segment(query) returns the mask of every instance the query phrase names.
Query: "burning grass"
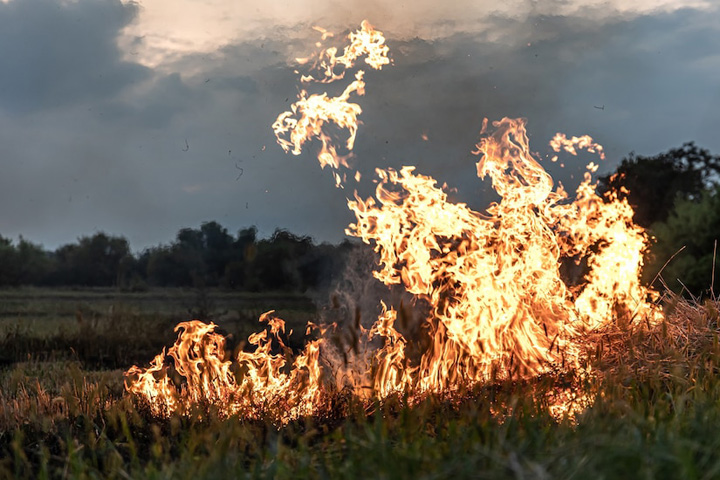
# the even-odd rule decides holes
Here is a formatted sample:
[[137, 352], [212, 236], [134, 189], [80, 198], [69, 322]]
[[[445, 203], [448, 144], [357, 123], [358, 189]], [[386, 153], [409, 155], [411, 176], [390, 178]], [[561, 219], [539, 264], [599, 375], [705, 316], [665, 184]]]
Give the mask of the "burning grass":
[[[121, 396], [103, 380], [56, 379], [51, 389], [36, 381], [3, 388], [0, 420], [13, 435], [0, 435], [7, 471], [15, 476], [222, 477], [447, 477], [618, 478], [639, 476], [677, 478], [719, 475], [720, 382], [717, 378], [719, 303], [714, 299], [701, 303], [670, 296], [662, 301], [639, 280], [647, 234], [632, 222], [632, 208], [618, 197], [596, 195], [591, 175], [598, 169], [593, 162], [573, 197], [555, 183], [529, 149], [524, 120], [506, 118], [483, 127], [476, 149], [478, 177], [489, 178], [500, 199], [481, 213], [451, 202], [432, 178], [416, 173], [414, 167], [379, 170], [375, 197], [347, 201], [357, 220], [346, 231], [372, 246], [380, 259], [373, 276], [388, 286], [398, 285], [428, 307], [415, 324], [403, 326], [403, 309], [385, 305], [371, 326], [308, 323], [303, 348], [292, 348], [286, 323], [271, 312], [261, 315], [262, 328], [248, 336], [248, 348], [231, 349], [212, 324], [195, 321], [179, 323], [176, 344], [157, 355], [148, 368], [133, 366], [125, 374], [125, 388], [135, 396]], [[360, 69], [338, 98], [302, 91], [290, 111], [281, 114], [273, 126], [281, 147], [296, 154], [314, 138], [321, 143], [320, 165], [331, 168], [338, 187], [360, 175], [347, 175], [361, 108], [350, 99], [365, 93], [364, 72]], [[383, 35], [364, 22], [339, 57], [332, 47], [315, 56], [316, 75], [302, 75], [301, 82], [325, 84], [344, 80], [360, 56], [375, 70], [390, 64]], [[589, 137], [557, 136], [550, 146], [574, 155], [582, 147], [603, 156], [603, 149]], [[329, 122], [348, 132], [345, 155], [324, 128]], [[562, 268], [572, 262], [583, 272], [573, 282], [564, 277]]]
[[[592, 162], [572, 197], [554, 180], [531, 151], [524, 119], [504, 118], [491, 124], [485, 119], [475, 151], [477, 176], [489, 180], [500, 199], [481, 212], [451, 201], [434, 178], [416, 172], [416, 166], [378, 170], [374, 197], [362, 198], [356, 193], [346, 203], [357, 219], [345, 231], [372, 247], [377, 256], [373, 277], [388, 286], [397, 286], [430, 308], [409, 329], [423, 332], [417, 349], [397, 324], [398, 310], [381, 302], [382, 310], [369, 328], [359, 324], [349, 335], [353, 342], [339, 345], [332, 341], [337, 325], [308, 323], [306, 334], [315, 333], [299, 353], [286, 346], [284, 320], [268, 312], [259, 319], [268, 326], [247, 337], [251, 348], [226, 357], [223, 337], [214, 332], [214, 326], [195, 321], [180, 323], [176, 344], [157, 355], [148, 368], [133, 366], [127, 371], [127, 391], [144, 399], [156, 415], [168, 415], [207, 402], [230, 416], [238, 413], [256, 419], [273, 405], [276, 424], [282, 424], [326, 410], [326, 400], [345, 390], [361, 401], [381, 400], [399, 392], [412, 404], [429, 395], [445, 395], [458, 389], [507, 380], [522, 381], [553, 373], [585, 375], [583, 351], [598, 332], [640, 316], [652, 327], [662, 318], [652, 302], [658, 294], [640, 283], [643, 254], [649, 240], [644, 230], [633, 223], [633, 211], [629, 204], [611, 193], [603, 197], [596, 193], [592, 175], [598, 167]], [[364, 70], [356, 69], [355, 78], [338, 97], [302, 90], [290, 110], [280, 114], [273, 126], [280, 147], [297, 155], [314, 140], [320, 142], [319, 165], [331, 168], [338, 187], [361, 177], [347, 173], [362, 110], [352, 99], [365, 94]], [[367, 65], [377, 70], [391, 63], [383, 35], [364, 21], [359, 31], [350, 33], [342, 57], [333, 46], [319, 53], [313, 66], [319, 76], [303, 75], [300, 82], [325, 84], [343, 80], [363, 54]], [[549, 147], [575, 155], [580, 147], [604, 157], [603, 148], [586, 135], [572, 138], [557, 134]], [[332, 124], [347, 133], [344, 155], [327, 127]], [[563, 277], [562, 266], [573, 262], [582, 272], [574, 283]]]
[[624, 374], [640, 380], [647, 378], [664, 379], [692, 384], [696, 375], [713, 375], [718, 373], [717, 359], [720, 352], [718, 337], [720, 330], [720, 302], [716, 299], [707, 299], [703, 301], [686, 299], [669, 292], [663, 301], [664, 307], [663, 321], [655, 325], [648, 325], [641, 317], [628, 325], [614, 325], [595, 333], [592, 342], [596, 352], [588, 352], [590, 360], [597, 370], [604, 375], [618, 376]]
[[[326, 402], [327, 410], [294, 420], [279, 429], [270, 415], [251, 419], [238, 415], [227, 416], [210, 405], [197, 405], [191, 415], [174, 414], [159, 418], [140, 400], [123, 395], [120, 371], [87, 371], [78, 362], [20, 362], [0, 372], [0, 477], [6, 477], [209, 478], [233, 476], [246, 478], [389, 477], [410, 478], [456, 476], [490, 478], [525, 477], [538, 478], [624, 478], [644, 475], [653, 478], [712, 478], [720, 467], [720, 441], [715, 433], [720, 426], [720, 384], [717, 373], [720, 357], [717, 301], [696, 302], [670, 297], [665, 305], [666, 321], [650, 328], [641, 319], [603, 334], [603, 351], [588, 356], [595, 376], [546, 375], [525, 380], [502, 380], [455, 391], [448, 395], [430, 394], [410, 406], [404, 395], [391, 394], [382, 401], [359, 402], [354, 396], [339, 394]], [[593, 400], [571, 420], [553, 413], [554, 397], [570, 389]]]

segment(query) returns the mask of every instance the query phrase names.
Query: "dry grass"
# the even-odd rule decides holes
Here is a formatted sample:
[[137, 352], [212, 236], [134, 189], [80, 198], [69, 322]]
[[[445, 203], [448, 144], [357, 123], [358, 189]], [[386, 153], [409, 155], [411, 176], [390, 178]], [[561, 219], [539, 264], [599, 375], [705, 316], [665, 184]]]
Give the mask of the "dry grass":
[[689, 381], [695, 369], [716, 373], [718, 366], [714, 361], [720, 357], [720, 346], [717, 341], [720, 330], [720, 300], [708, 299], [702, 302], [697, 300], [684, 298], [673, 294], [667, 294], [661, 302], [664, 320], [653, 326], [644, 319], [638, 319], [623, 326], [615, 325], [602, 331], [594, 333], [589, 339], [588, 358], [601, 375], [615, 376], [621, 373], [631, 374], [639, 379], [652, 377], [657, 378], [667, 378], [674, 381]]
[[[122, 370], [94, 370], [78, 359], [31, 360], [16, 361], [0, 370], [0, 478], [382, 478], [720, 478], [720, 397], [718, 327], [720, 304], [715, 300], [698, 302], [669, 296], [664, 302], [665, 321], [653, 327], [639, 320], [594, 334], [599, 346], [588, 351], [593, 376], [548, 376], [524, 382], [506, 382], [454, 392], [454, 397], [431, 396], [410, 408], [401, 396], [382, 403], [360, 404], [345, 396], [337, 396], [321, 416], [299, 420], [279, 429], [267, 421], [248, 421], [241, 418], [221, 419], [208, 410], [201, 416], [156, 418], [122, 391]], [[572, 421], [552, 415], [553, 400], [567, 393], [581, 392], [594, 401]], [[129, 340], [126, 332], [107, 338], [120, 344]]]

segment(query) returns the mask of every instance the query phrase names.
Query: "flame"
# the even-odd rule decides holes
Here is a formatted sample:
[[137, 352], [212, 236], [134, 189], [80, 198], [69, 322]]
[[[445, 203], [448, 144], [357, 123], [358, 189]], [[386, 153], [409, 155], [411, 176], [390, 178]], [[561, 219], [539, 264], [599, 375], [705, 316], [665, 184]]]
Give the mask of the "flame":
[[[576, 157], [578, 148], [587, 150], [592, 153], [597, 153], [601, 160], [605, 159], [603, 147], [594, 141], [589, 135], [584, 135], [579, 137], [575, 136], [568, 139], [565, 133], [557, 133], [550, 142], [551, 148], [556, 152], [560, 152], [561, 149]], [[559, 158], [557, 156], [553, 156], [551, 160], [554, 162]]]
[[[389, 48], [385, 43], [385, 39], [382, 33], [374, 29], [371, 24], [364, 19], [359, 30], [348, 34], [350, 44], [344, 48], [342, 56], [337, 57], [337, 47], [331, 47], [322, 51], [315, 62], [314, 69], [320, 71], [320, 78], [309, 75], [301, 76], [301, 82], [314, 82], [329, 83], [343, 79], [347, 70], [353, 67], [358, 57], [365, 56], [365, 63], [374, 69], [379, 70], [390, 62], [387, 56]], [[322, 41], [335, 35], [318, 26], [312, 28], [321, 33]], [[338, 66], [342, 67], [339, 73], [334, 72]]]
[[[280, 114], [272, 126], [280, 146], [287, 152], [298, 155], [302, 152], [303, 145], [315, 138], [320, 140], [322, 147], [317, 157], [322, 168], [332, 167], [337, 186], [342, 186], [343, 177], [336, 171], [342, 167], [349, 167], [347, 161], [349, 154], [344, 156], [338, 153], [332, 137], [326, 132], [326, 126], [331, 123], [349, 132], [344, 146], [349, 152], [353, 149], [358, 127], [358, 117], [362, 111], [359, 105], [350, 101], [350, 97], [354, 94], [361, 96], [365, 94], [364, 70], [358, 70], [355, 74], [355, 79], [337, 96], [329, 96], [328, 92], [309, 94], [305, 89], [301, 90], [298, 100], [291, 105], [291, 109]], [[363, 21], [359, 30], [348, 35], [350, 44], [344, 48], [343, 55], [337, 56], [337, 48], [333, 47], [324, 50], [319, 56], [312, 69], [320, 71], [319, 79], [308, 74], [301, 77], [302, 82], [312, 82], [329, 83], [344, 79], [347, 71], [354, 66], [355, 60], [364, 55], [365, 61], [371, 68], [378, 70], [391, 62], [387, 56], [389, 51], [382, 33], [374, 29], [367, 21]], [[322, 35], [323, 40], [331, 36], [323, 28], [315, 27]]]
[[[360, 399], [383, 398], [400, 391], [412, 401], [428, 393], [442, 393], [482, 382], [531, 378], [537, 375], [581, 369], [590, 331], [643, 316], [649, 323], [660, 318], [652, 303], [658, 295], [639, 283], [642, 255], [649, 238], [632, 220], [633, 212], [627, 201], [612, 195], [602, 198], [596, 192], [591, 176], [598, 164], [589, 163], [585, 176], [572, 197], [554, 181], [530, 151], [524, 119], [505, 118], [490, 125], [485, 121], [475, 151], [477, 176], [489, 180], [501, 199], [478, 213], [462, 203], [452, 203], [433, 178], [417, 173], [414, 166], [376, 170], [378, 180], [374, 197], [362, 198], [356, 193], [347, 205], [357, 218], [345, 232], [373, 246], [379, 260], [374, 276], [386, 285], [399, 285], [431, 306], [428, 316], [420, 319], [428, 336], [427, 348], [412, 354], [409, 341], [395, 326], [399, 312], [383, 303], [378, 320], [367, 330], [358, 324], [350, 346], [333, 341], [338, 325], [307, 326], [319, 334], [297, 355], [284, 344], [285, 323], [268, 312], [259, 319], [268, 326], [248, 338], [253, 350], [227, 359], [224, 338], [215, 332], [216, 325], [195, 321], [178, 324], [179, 337], [169, 350], [158, 355], [146, 370], [133, 366], [126, 374], [126, 389], [145, 400], [157, 416], [190, 409], [198, 405], [212, 405], [225, 414], [256, 418], [267, 415], [280, 424], [322, 410], [329, 395], [346, 389]], [[301, 91], [297, 102], [272, 125], [281, 147], [297, 156], [312, 138], [320, 139], [319, 165], [333, 168], [338, 185], [345, 180], [336, 170], [347, 166], [326, 129], [332, 123], [350, 133], [344, 147], [352, 151], [361, 112], [359, 105], [349, 102], [351, 95], [365, 93], [362, 69], [338, 97]], [[338, 58], [336, 49], [327, 49], [317, 57], [321, 78], [303, 76], [302, 81], [332, 82], [340, 79], [363, 54], [368, 65], [378, 69], [389, 63], [383, 35], [364, 21], [360, 30], [349, 35], [350, 44]], [[575, 155], [580, 147], [604, 157], [602, 147], [586, 136], [568, 138], [558, 133], [549, 146]], [[568, 415], [590, 402], [582, 394], [557, 394], [556, 415]], [[172, 366], [180, 380], [173, 380]], [[331, 35], [320, 29], [324, 40]]]
[[[274, 406], [272, 419], [281, 423], [314, 412], [321, 397], [320, 384], [319, 347], [318, 342], [309, 343], [302, 354], [296, 356], [287, 369], [288, 359], [294, 356], [280, 336], [285, 333], [285, 322], [270, 311], [261, 315], [259, 322], [267, 322], [269, 329], [250, 335], [248, 342], [256, 348], [253, 352], [240, 351], [234, 360], [225, 359], [225, 338], [214, 331], [217, 326], [213, 323], [206, 324], [197, 320], [180, 323], [174, 330], [180, 332], [175, 343], [168, 351], [157, 356], [149, 368], [144, 370], [134, 366], [127, 371], [125, 385], [128, 391], [147, 400], [153, 414], [163, 416], [178, 410], [189, 410], [196, 406], [214, 406], [226, 415], [239, 414], [249, 418], [260, 418], [269, 404]], [[175, 370], [184, 380], [180, 386], [170, 380], [171, 372], [166, 363], [167, 356], [172, 358]]]
[[[651, 313], [650, 293], [638, 280], [647, 238], [643, 230], [632, 223], [632, 208], [625, 202], [612, 198], [608, 203], [596, 195], [588, 172], [572, 202], [561, 188], [554, 189], [552, 180], [530, 153], [524, 122], [506, 118], [493, 124], [497, 130], [477, 143], [478, 177], [489, 177], [501, 199], [481, 214], [462, 204], [451, 204], [432, 178], [414, 173], [415, 167], [377, 171], [380, 180], [374, 198], [352, 200], [348, 204], [358, 220], [345, 232], [375, 246], [380, 259], [376, 278], [387, 284], [401, 284], [411, 293], [427, 300], [432, 306], [432, 314], [428, 321], [434, 333], [434, 349], [425, 353], [410, 388], [422, 391], [443, 391], [458, 383], [541, 374], [560, 366], [578, 366], [580, 352], [578, 342], [588, 331], [616, 321], [622, 316]], [[561, 275], [562, 261], [583, 259], [589, 268], [578, 285], [570, 286]]]

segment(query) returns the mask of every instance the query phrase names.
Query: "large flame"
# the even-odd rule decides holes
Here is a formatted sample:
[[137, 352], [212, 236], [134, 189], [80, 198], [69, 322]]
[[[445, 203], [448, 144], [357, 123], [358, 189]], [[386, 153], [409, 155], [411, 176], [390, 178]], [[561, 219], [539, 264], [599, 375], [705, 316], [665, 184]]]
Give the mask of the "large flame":
[[[331, 394], [346, 388], [359, 398], [382, 398], [399, 391], [412, 400], [430, 392], [440, 393], [494, 379], [521, 379], [553, 371], [579, 369], [588, 332], [639, 316], [652, 320], [654, 294], [638, 282], [648, 236], [632, 222], [633, 211], [624, 199], [597, 196], [591, 174], [598, 166], [591, 162], [584, 180], [571, 198], [530, 153], [524, 120], [505, 118], [489, 126], [484, 122], [476, 149], [478, 177], [489, 178], [500, 199], [480, 213], [461, 203], [451, 203], [433, 178], [416, 173], [414, 166], [376, 171], [379, 179], [374, 197], [349, 199], [348, 206], [357, 219], [345, 232], [373, 246], [380, 261], [374, 277], [388, 285], [399, 285], [431, 306], [428, 317], [420, 319], [430, 340], [419, 354], [409, 354], [409, 341], [395, 327], [397, 311], [382, 304], [382, 313], [370, 330], [357, 326], [352, 348], [343, 349], [329, 339], [335, 326], [315, 327], [319, 336], [296, 354], [283, 343], [284, 322], [268, 312], [259, 319], [269, 326], [248, 338], [255, 350], [226, 359], [224, 338], [213, 331], [216, 325], [196, 321], [180, 323], [178, 341], [146, 369], [132, 367], [126, 374], [126, 389], [146, 400], [157, 415], [189, 410], [198, 405], [212, 405], [225, 414], [256, 418], [266, 414], [280, 423], [320, 410]], [[351, 94], [364, 94], [363, 70], [356, 71], [354, 79], [338, 97], [302, 92], [290, 111], [282, 113], [273, 125], [280, 146], [297, 155], [312, 138], [320, 139], [319, 163], [333, 168], [338, 185], [347, 177], [337, 172], [349, 166], [326, 130], [331, 123], [349, 132], [345, 147], [350, 152], [357, 132], [360, 106], [349, 102]], [[318, 76], [304, 75], [301, 81], [327, 83], [342, 80], [359, 57], [375, 69], [389, 63], [383, 35], [364, 21], [360, 30], [349, 35], [350, 44], [338, 58], [336, 48], [324, 50], [313, 64]], [[586, 136], [568, 138], [558, 133], [549, 146], [575, 156], [581, 147], [604, 157], [602, 147]], [[331, 35], [320, 28], [324, 40]]]

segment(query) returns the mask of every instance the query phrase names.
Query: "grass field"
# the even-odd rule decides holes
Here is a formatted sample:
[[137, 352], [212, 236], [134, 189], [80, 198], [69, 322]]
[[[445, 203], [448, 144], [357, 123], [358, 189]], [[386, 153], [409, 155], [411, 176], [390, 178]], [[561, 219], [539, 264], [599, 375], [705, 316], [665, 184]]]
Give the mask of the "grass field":
[[[236, 340], [255, 330], [258, 314], [273, 308], [296, 329], [316, 316], [313, 304], [301, 296], [233, 294], [215, 291], [162, 290], [137, 293], [96, 290], [67, 291], [22, 289], [0, 292], [0, 477], [15, 478], [606, 478], [720, 478], [720, 394], [717, 302], [676, 305], [660, 330], [649, 332], [632, 325], [622, 331], [604, 332], [606, 350], [592, 357], [597, 375], [583, 379], [549, 376], [522, 383], [498, 383], [456, 393], [453, 400], [431, 397], [410, 408], [402, 398], [391, 398], [381, 404], [362, 404], [340, 395], [327, 413], [277, 428], [268, 422], [218, 418], [209, 408], [192, 417], [153, 418], [145, 407], [123, 393], [122, 372], [133, 363], [146, 364], [160, 350], [174, 341], [173, 325], [196, 316], [208, 316]], [[552, 416], [552, 397], [569, 389], [595, 399], [589, 407], [573, 419]]]

